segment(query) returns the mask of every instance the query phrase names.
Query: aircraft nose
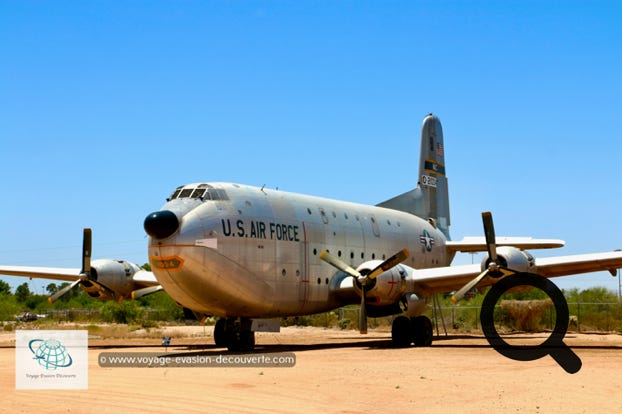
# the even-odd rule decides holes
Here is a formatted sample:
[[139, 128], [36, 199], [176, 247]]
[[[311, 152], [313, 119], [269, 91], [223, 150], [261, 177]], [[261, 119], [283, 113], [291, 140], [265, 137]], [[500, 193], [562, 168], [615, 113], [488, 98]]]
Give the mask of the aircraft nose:
[[179, 227], [179, 221], [176, 215], [172, 212], [168, 210], [164, 210], [160, 211], [154, 212], [147, 216], [144, 222], [144, 228], [147, 234], [152, 237], [158, 239], [163, 239], [168, 237], [175, 233]]

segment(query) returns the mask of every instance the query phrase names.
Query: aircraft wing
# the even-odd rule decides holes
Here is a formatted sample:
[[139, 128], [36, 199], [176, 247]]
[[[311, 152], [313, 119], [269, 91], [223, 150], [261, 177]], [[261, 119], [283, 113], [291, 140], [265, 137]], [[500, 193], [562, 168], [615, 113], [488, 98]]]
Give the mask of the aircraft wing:
[[[522, 250], [527, 249], [534, 249], [557, 248], [562, 247], [566, 244], [564, 241], [556, 239], [536, 239], [529, 237], [496, 237], [496, 246], [510, 246], [518, 248]], [[448, 252], [480, 252], [487, 251], [487, 245], [484, 237], [466, 237], [459, 241], [446, 241], [446, 248]]]
[[[536, 258], [536, 273], [548, 278], [601, 271], [608, 271], [615, 276], [616, 269], [622, 268], [622, 251], [563, 256], [546, 258]], [[481, 265], [477, 264], [472, 264], [425, 269], [413, 269], [412, 278], [415, 288], [423, 293], [429, 294], [454, 291], [459, 289], [482, 272]], [[487, 277], [477, 286], [482, 287], [493, 284], [495, 279]]]
[[[15, 276], [22, 276], [32, 278], [37, 278], [75, 282], [80, 276], [80, 268], [74, 268], [39, 267], [21, 266], [0, 266], [0, 275]], [[159, 283], [152, 272], [144, 270], [140, 270], [133, 274], [132, 280], [135, 284], [140, 287], [157, 286]]]
[[609, 271], [614, 277], [616, 274], [616, 270], [622, 267], [622, 252], [617, 251], [611, 252], [586, 254], [536, 259], [538, 274], [547, 277], [563, 276], [596, 271]]
[[80, 268], [65, 268], [43, 267], [15, 266], [0, 266], [0, 274], [11, 276], [23, 276], [31, 278], [40, 278], [73, 282], [80, 276]]
[[136, 284], [144, 286], [158, 286], [159, 284], [153, 273], [153, 272], [145, 270], [140, 270], [133, 275], [133, 280]]

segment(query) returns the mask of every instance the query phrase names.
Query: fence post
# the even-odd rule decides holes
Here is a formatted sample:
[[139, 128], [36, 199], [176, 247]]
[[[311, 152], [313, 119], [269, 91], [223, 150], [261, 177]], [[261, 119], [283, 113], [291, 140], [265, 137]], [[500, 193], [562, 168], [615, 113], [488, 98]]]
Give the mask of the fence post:
[[581, 323], [581, 317], [580, 306], [580, 302], [577, 302], [577, 330], [580, 334], [581, 330], [581, 327], [580, 329]]

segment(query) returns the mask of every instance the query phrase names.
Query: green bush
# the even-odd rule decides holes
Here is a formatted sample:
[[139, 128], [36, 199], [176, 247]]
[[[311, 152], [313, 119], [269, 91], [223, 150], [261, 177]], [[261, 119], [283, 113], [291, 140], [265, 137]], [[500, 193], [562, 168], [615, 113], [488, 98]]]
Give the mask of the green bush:
[[117, 303], [113, 301], [107, 301], [102, 307], [100, 313], [100, 317], [102, 321], [111, 323], [112, 322], [116, 323], [131, 324], [139, 322], [143, 319], [144, 311], [136, 301], [124, 301], [120, 303]]

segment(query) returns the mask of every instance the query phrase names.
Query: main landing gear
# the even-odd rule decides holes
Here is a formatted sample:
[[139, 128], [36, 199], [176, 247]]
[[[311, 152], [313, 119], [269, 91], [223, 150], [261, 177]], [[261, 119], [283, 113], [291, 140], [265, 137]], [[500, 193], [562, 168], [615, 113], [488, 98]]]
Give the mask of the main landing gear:
[[392, 342], [395, 347], [409, 347], [413, 342], [416, 347], [430, 346], [432, 342], [433, 332], [432, 323], [428, 317], [422, 315], [409, 318], [405, 316], [399, 316], [394, 319], [392, 326]]
[[255, 338], [254, 333], [251, 329], [252, 324], [252, 320], [247, 318], [231, 318], [227, 319], [219, 319], [216, 323], [214, 330], [214, 339], [217, 346], [226, 347], [229, 351], [236, 352], [244, 352], [253, 351], [255, 344]]

